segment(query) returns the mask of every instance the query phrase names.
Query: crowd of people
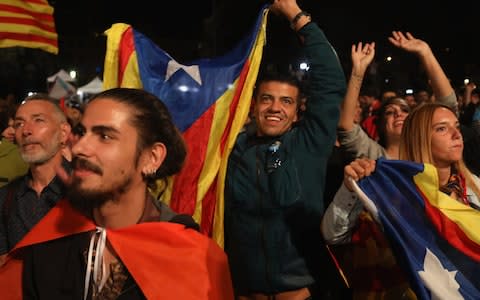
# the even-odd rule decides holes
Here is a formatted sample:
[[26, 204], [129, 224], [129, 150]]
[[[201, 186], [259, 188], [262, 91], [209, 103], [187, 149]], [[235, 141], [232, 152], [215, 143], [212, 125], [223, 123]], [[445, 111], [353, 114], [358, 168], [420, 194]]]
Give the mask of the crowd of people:
[[377, 158], [432, 164], [437, 169], [439, 180], [438, 190], [469, 207], [480, 210], [480, 163], [477, 158], [480, 148], [480, 94], [473, 81], [460, 88], [453, 87], [428, 43], [407, 32], [393, 31], [388, 39], [393, 46], [415, 55], [428, 78], [429, 89], [409, 95], [366, 85], [367, 71], [375, 57], [375, 43], [362, 41], [351, 45], [351, 76], [346, 76], [337, 55], [324, 32], [294, 0], [274, 0], [270, 6], [272, 12], [285, 18], [296, 33], [310, 68], [306, 78], [276, 70], [260, 71], [253, 93], [251, 118], [237, 138], [229, 158], [225, 184], [225, 245], [223, 249], [201, 231], [192, 216], [176, 212], [149, 192], [160, 181], [176, 174], [182, 169], [187, 153], [185, 143], [162, 99], [142, 89], [114, 88], [96, 94], [84, 105], [72, 96], [61, 106], [59, 100], [38, 92], [17, 103], [12, 99], [0, 102], [0, 219], [0, 291], [4, 299], [236, 299], [240, 300], [375, 299], [417, 299], [414, 288], [391, 248], [388, 237], [359, 200], [351, 180], [360, 180], [374, 172]]

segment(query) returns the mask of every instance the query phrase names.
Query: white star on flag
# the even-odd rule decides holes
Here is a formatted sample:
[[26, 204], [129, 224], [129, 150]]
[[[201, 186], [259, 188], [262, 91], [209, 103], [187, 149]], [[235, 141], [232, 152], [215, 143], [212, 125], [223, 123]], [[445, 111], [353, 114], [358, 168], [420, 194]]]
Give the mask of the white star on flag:
[[172, 59], [168, 63], [167, 69], [166, 70], [165, 81], [168, 81], [169, 78], [180, 69], [182, 69], [193, 79], [200, 85], [202, 85], [202, 82], [198, 65], [185, 66]]
[[419, 271], [418, 273], [424, 284], [430, 291], [432, 300], [438, 300], [442, 299], [449, 300], [462, 300], [465, 298], [458, 292], [459, 285], [455, 278], [457, 271], [449, 271], [444, 268], [440, 260], [427, 247], [424, 262], [424, 271]]

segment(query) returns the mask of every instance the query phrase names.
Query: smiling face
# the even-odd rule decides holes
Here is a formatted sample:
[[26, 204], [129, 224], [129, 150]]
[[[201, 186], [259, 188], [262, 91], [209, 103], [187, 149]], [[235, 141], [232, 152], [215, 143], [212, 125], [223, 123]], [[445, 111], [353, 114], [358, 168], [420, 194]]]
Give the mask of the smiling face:
[[450, 166], [452, 163], [457, 162], [462, 159], [463, 147], [463, 141], [460, 129], [459, 121], [452, 111], [442, 107], [435, 110], [432, 120], [431, 149], [434, 166], [441, 167]]
[[287, 83], [276, 81], [269, 81], [261, 83], [259, 87], [256, 96], [254, 108], [254, 114], [257, 126], [257, 136], [277, 136], [281, 135], [287, 131], [292, 127], [293, 123], [297, 121], [298, 117], [297, 112], [298, 111], [299, 91], [297, 87]]
[[60, 152], [63, 143], [65, 143], [69, 132], [67, 131], [68, 127], [62, 113], [58, 111], [52, 103], [42, 100], [30, 100], [20, 105], [16, 113], [14, 122], [15, 134], [15, 138], [19, 146], [22, 157], [24, 161], [30, 164], [41, 164], [45, 163]]
[[384, 113], [385, 127], [385, 132], [387, 136], [392, 137], [400, 137], [405, 119], [408, 115], [408, 110], [404, 107], [400, 105], [396, 104], [391, 104], [386, 106]]
[[85, 199], [94, 199], [102, 203], [108, 200], [113, 195], [127, 190], [131, 187], [143, 183], [140, 167], [138, 167], [139, 158], [137, 150], [137, 142], [138, 136], [136, 128], [132, 126], [130, 121], [132, 108], [125, 104], [104, 98], [89, 103], [82, 119], [83, 131], [81, 137], [72, 149], [74, 157], [72, 178], [73, 182], [72, 188], [75, 193], [83, 195]]

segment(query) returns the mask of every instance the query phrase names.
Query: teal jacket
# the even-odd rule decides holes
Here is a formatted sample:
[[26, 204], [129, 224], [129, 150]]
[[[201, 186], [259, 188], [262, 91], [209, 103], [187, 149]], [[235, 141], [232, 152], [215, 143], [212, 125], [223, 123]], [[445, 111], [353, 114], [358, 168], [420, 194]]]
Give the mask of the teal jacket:
[[[324, 208], [322, 196], [324, 191], [327, 161], [334, 145], [340, 105], [346, 89], [345, 77], [336, 53], [321, 30], [315, 23], [311, 22], [302, 28], [298, 33], [304, 37], [304, 52], [310, 65], [306, 109], [300, 121], [290, 130], [280, 137], [260, 138], [248, 132], [241, 133], [230, 156], [227, 171], [225, 194], [225, 249], [229, 257], [233, 283], [237, 293], [241, 295], [256, 292], [271, 294], [300, 288], [316, 284], [320, 272], [326, 272], [326, 259], [322, 259], [319, 252], [325, 251], [320, 232], [320, 223]], [[269, 173], [266, 168], [277, 162], [277, 168]], [[332, 264], [330, 271], [336, 271]]]

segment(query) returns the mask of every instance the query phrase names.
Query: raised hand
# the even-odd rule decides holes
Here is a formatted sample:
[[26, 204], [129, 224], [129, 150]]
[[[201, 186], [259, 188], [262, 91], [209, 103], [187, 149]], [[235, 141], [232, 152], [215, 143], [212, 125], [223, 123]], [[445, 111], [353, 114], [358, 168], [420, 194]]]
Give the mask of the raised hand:
[[430, 46], [424, 41], [420, 39], [414, 37], [411, 33], [407, 32], [405, 34], [399, 31], [392, 31], [392, 36], [388, 37], [388, 39], [393, 45], [406, 51], [418, 54], [421, 54], [427, 51], [431, 52]]
[[284, 15], [290, 22], [294, 15], [301, 11], [300, 7], [298, 5], [296, 0], [274, 0], [271, 5], [270, 8], [274, 13], [282, 15]]
[[350, 178], [357, 181], [365, 177], [370, 175], [375, 169], [376, 165], [376, 161], [371, 159], [365, 158], [358, 158], [352, 162], [344, 168], [344, 183], [347, 188], [351, 191], [353, 191], [353, 188], [349, 179]]
[[375, 53], [375, 42], [369, 43], [364, 43], [360, 42], [356, 45], [352, 45], [351, 53], [352, 65], [352, 74], [356, 76], [361, 76], [362, 78], [365, 73], [367, 68], [373, 60]]

